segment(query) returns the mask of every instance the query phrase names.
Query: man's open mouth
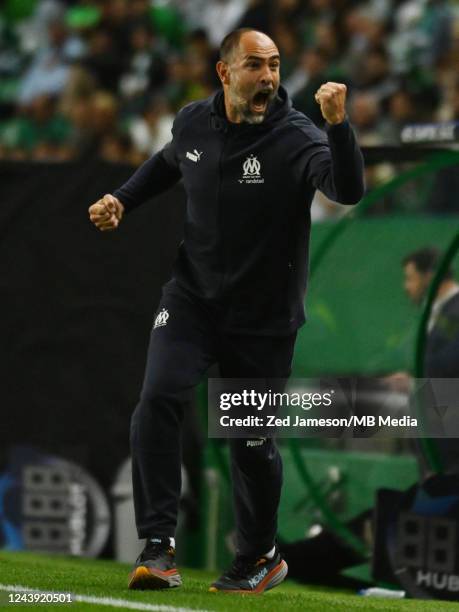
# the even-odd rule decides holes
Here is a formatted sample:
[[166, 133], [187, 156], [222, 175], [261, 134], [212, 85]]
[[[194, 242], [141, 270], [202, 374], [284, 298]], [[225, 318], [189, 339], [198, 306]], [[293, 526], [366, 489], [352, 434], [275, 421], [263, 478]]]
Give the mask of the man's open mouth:
[[251, 107], [254, 112], [259, 113], [263, 113], [266, 111], [271, 95], [271, 91], [260, 91], [252, 98]]

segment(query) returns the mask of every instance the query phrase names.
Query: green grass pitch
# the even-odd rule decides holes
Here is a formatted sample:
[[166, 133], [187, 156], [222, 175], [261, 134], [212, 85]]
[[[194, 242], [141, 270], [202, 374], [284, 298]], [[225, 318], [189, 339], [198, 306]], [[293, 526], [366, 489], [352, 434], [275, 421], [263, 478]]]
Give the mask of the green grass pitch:
[[127, 586], [127, 575], [130, 569], [129, 565], [106, 560], [97, 560], [56, 555], [49, 555], [26, 552], [14, 552], [0, 551], [0, 609], [4, 610], [23, 609], [53, 610], [66, 609], [70, 612], [85, 612], [129, 609], [128, 604], [119, 603], [118, 607], [85, 602], [48, 605], [44, 604], [26, 605], [8, 604], [6, 593], [1, 588], [6, 585], [15, 585], [49, 591], [70, 592], [76, 595], [110, 598], [134, 603], [147, 604], [160, 612], [196, 609], [214, 611], [238, 610], [239, 612], [250, 611], [292, 612], [297, 611], [315, 612], [359, 610], [364, 611], [387, 611], [410, 610], [418, 612], [437, 612], [459, 610], [458, 603], [412, 600], [396, 600], [365, 598], [346, 591], [303, 586], [290, 581], [260, 596], [248, 596], [207, 593], [207, 588], [217, 574], [191, 569], [181, 569], [184, 584], [181, 588], [165, 591], [128, 591]]

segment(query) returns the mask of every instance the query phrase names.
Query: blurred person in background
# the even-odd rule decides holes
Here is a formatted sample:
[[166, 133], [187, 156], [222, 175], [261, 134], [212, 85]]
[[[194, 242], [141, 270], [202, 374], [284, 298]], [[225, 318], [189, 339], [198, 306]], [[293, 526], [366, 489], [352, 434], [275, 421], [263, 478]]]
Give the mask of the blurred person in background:
[[277, 20], [273, 18], [273, 8], [277, 3], [270, 0], [248, 0], [247, 9], [244, 14], [237, 23], [237, 28], [250, 27], [262, 31], [269, 35], [272, 35], [273, 29], [273, 23], [277, 23]]
[[118, 103], [116, 97], [109, 92], [96, 89], [92, 94], [76, 96], [72, 99], [72, 103], [68, 108], [67, 114], [71, 123], [72, 127], [69, 143], [73, 150], [75, 157], [87, 160], [100, 158], [104, 141], [109, 143], [114, 135], [121, 133], [118, 129]]
[[334, 75], [329, 72], [328, 58], [325, 53], [318, 48], [310, 48], [303, 51], [300, 57], [300, 61], [287, 80], [285, 84], [287, 90], [292, 97], [294, 106], [313, 120], [316, 125], [323, 126], [323, 118], [313, 101], [313, 92], [324, 82], [328, 80], [333, 80]]
[[[459, 285], [454, 278], [452, 270], [449, 269], [439, 286], [428, 324], [428, 337], [426, 346], [424, 366], [426, 377], [451, 378], [459, 378]], [[425, 247], [409, 254], [403, 259], [404, 289], [410, 300], [417, 306], [422, 306], [427, 296], [427, 292], [439, 263], [441, 255], [440, 251], [434, 247]], [[408, 390], [411, 382], [411, 376], [405, 372], [400, 372], [393, 375], [386, 380], [399, 384], [404, 390]]]
[[114, 48], [116, 56], [122, 59], [131, 53], [130, 42], [130, 36], [133, 20], [130, 10], [130, 2], [127, 0], [109, 0], [101, 3], [101, 13], [100, 27], [110, 34], [110, 38]]
[[164, 90], [164, 92], [174, 111], [177, 112], [183, 105], [183, 101], [189, 99], [191, 92], [188, 80], [187, 65], [185, 57], [178, 53], [176, 53], [169, 56], [167, 60], [167, 64], [166, 68], [167, 72], [167, 81]]
[[352, 80], [360, 77], [358, 71], [361, 63], [372, 49], [384, 47], [385, 43], [385, 29], [384, 25], [386, 22], [381, 14], [372, 10], [373, 5], [363, 3], [356, 6], [349, 6], [347, 10], [342, 13], [341, 23], [342, 37], [345, 42], [342, 46], [344, 48], [343, 67]]
[[31, 158], [37, 160], [58, 160], [63, 161], [70, 158], [72, 153], [71, 149], [68, 145], [69, 134], [71, 130], [71, 126], [67, 119], [57, 111], [57, 99], [43, 95], [34, 99], [29, 108], [29, 112], [27, 116], [29, 123], [29, 141], [28, 145], [31, 150]]
[[213, 47], [218, 48], [220, 42], [227, 32], [231, 31], [239, 22], [244, 15], [249, 6], [249, 0], [214, 0], [211, 2], [207, 2], [203, 4], [200, 20], [201, 27], [205, 29], [209, 40]]
[[134, 148], [132, 139], [128, 133], [118, 131], [106, 135], [102, 138], [98, 152], [98, 156], [101, 160], [113, 163], [121, 164], [136, 165], [140, 163], [144, 160], [144, 157], [138, 149]]
[[147, 105], [141, 117], [137, 117], [130, 123], [129, 130], [130, 135], [137, 150], [146, 156], [150, 156], [163, 148], [169, 141], [174, 118], [171, 108], [165, 97], [157, 95], [153, 97]]
[[418, 111], [414, 97], [409, 90], [401, 86], [396, 90], [383, 102], [383, 108], [387, 109], [382, 118], [381, 123], [381, 132], [384, 136], [384, 144], [397, 145], [401, 145], [401, 133], [404, 126], [410, 123], [416, 123], [418, 119]]
[[164, 89], [164, 93], [175, 112], [176, 112], [185, 105], [203, 96], [209, 95], [212, 89], [208, 76], [206, 60], [197, 56], [193, 56], [187, 57], [183, 54], [175, 54], [168, 57], [167, 69], [168, 79]]
[[[327, 526], [320, 526], [318, 533], [307, 538], [292, 542], [281, 542], [280, 547], [289, 566], [289, 575], [302, 582], [340, 586], [354, 586], [354, 580], [341, 575], [342, 570], [367, 561], [364, 555], [357, 553], [338, 535]], [[428, 334], [425, 352], [425, 377], [459, 379], [459, 284], [454, 278], [452, 271], [448, 270], [439, 287], [428, 324]], [[422, 305], [441, 257], [440, 251], [433, 247], [424, 247], [405, 256], [402, 262], [403, 270], [403, 287], [410, 300], [418, 307]], [[459, 446], [457, 438], [439, 438], [435, 441], [445, 472], [452, 473], [459, 473]], [[346, 522], [347, 528], [371, 547], [373, 543], [372, 526], [372, 508]], [[394, 391], [408, 394], [412, 386], [412, 376], [407, 372], [397, 372], [382, 379], [383, 384]], [[421, 480], [428, 477], [430, 473], [420, 445], [414, 444], [414, 451], [418, 459]]]
[[390, 65], [388, 53], [383, 46], [370, 48], [357, 64], [355, 74], [353, 80], [355, 86], [359, 91], [363, 91], [367, 94], [372, 96], [379, 101], [385, 98], [396, 90], [397, 84], [390, 70]]
[[131, 54], [124, 71], [119, 80], [119, 89], [122, 99], [124, 113], [130, 115], [139, 114], [148, 96], [150, 91], [160, 89], [166, 81], [165, 57], [168, 49], [159, 42], [154, 34], [153, 28], [145, 23], [141, 22], [132, 26], [129, 37]]
[[96, 91], [91, 98], [91, 109], [90, 126], [92, 141], [90, 145], [95, 155], [99, 155], [101, 147], [102, 141], [106, 138], [117, 132], [118, 118], [118, 102], [115, 96], [108, 92], [104, 91]]
[[57, 112], [57, 99], [51, 95], [42, 94], [35, 97], [28, 105], [28, 112], [20, 113], [13, 119], [4, 124], [3, 128], [0, 128], [0, 138], [4, 148], [3, 156], [18, 160], [61, 160], [70, 159], [73, 150], [67, 145], [71, 132], [71, 124], [65, 116]]
[[286, 80], [290, 76], [297, 64], [297, 60], [299, 52], [299, 39], [296, 28], [292, 28], [286, 23], [279, 22], [273, 26], [273, 35], [278, 42], [279, 50], [285, 60], [285, 70], [283, 60], [283, 80]]
[[121, 50], [110, 30], [103, 26], [99, 25], [89, 33], [88, 48], [88, 52], [83, 65], [94, 78], [99, 88], [116, 93], [118, 89], [118, 84], [127, 64], [127, 56], [125, 50]]
[[[307, 256], [310, 226], [309, 205], [317, 188], [334, 200], [354, 205], [363, 195], [363, 160], [345, 112], [346, 85], [329, 82], [321, 85], [314, 96], [327, 123], [325, 135], [307, 117], [293, 109], [286, 91], [280, 84], [280, 56], [275, 43], [266, 35], [248, 28], [233, 32], [223, 39], [217, 70], [223, 88], [207, 99], [185, 106], [174, 120], [172, 141], [139, 168], [124, 186], [89, 207], [90, 220], [102, 231], [115, 230], [126, 212], [183, 179], [188, 198], [184, 240], [179, 250], [173, 278], [164, 286], [151, 336], [143, 389], [131, 422], [131, 441], [135, 511], [138, 536], [147, 540], [129, 575], [129, 588], [168, 588], [182, 584], [175, 562], [175, 534], [180, 486], [180, 437], [183, 412], [189, 408], [190, 394], [212, 364], [219, 363], [222, 378], [288, 378], [298, 328], [305, 322], [304, 299], [307, 276]], [[260, 593], [281, 583], [288, 571], [276, 545], [277, 513], [282, 483], [282, 460], [272, 437], [255, 440], [229, 438], [238, 551], [230, 569], [211, 585], [211, 591]], [[229, 239], [233, 246], [222, 261], [222, 249]]]
[[[439, 286], [431, 310], [427, 328], [427, 336], [424, 357], [424, 378], [450, 378], [459, 379], [459, 284], [454, 277], [452, 270], [448, 269]], [[426, 300], [428, 290], [441, 258], [441, 253], [436, 247], [424, 247], [407, 255], [403, 260], [404, 290], [411, 301], [420, 308]], [[439, 438], [435, 441], [443, 467], [448, 472], [459, 472], [459, 446], [457, 438]], [[410, 393], [413, 386], [412, 374], [401, 370], [385, 378], [386, 384], [391, 388], [404, 393]], [[416, 446], [417, 451], [424, 477], [428, 476], [430, 472], [421, 448]]]
[[380, 105], [376, 97], [368, 93], [357, 92], [351, 97], [350, 104], [349, 115], [358, 135], [360, 142], [366, 146], [373, 146], [382, 144], [383, 139], [380, 126], [381, 115], [380, 110]]
[[48, 44], [38, 52], [23, 77], [18, 94], [18, 103], [23, 110], [39, 96], [44, 94], [56, 96], [62, 93], [69, 79], [70, 61], [76, 59], [76, 54], [70, 48], [68, 31], [60, 20], [50, 22], [48, 26]]
[[408, 73], [412, 68], [421, 67], [432, 69], [449, 52], [453, 38], [451, 3], [446, 0], [428, 0], [421, 2], [414, 0], [407, 0], [396, 5], [393, 17], [393, 27], [388, 46], [391, 57], [393, 68], [396, 74]]
[[[459, 164], [441, 169], [437, 171], [427, 207], [429, 212], [436, 214], [459, 214], [459, 198], [455, 195], [459, 193]], [[451, 115], [448, 119], [459, 123], [459, 77], [457, 77], [455, 85], [452, 92]]]
[[69, 144], [72, 149], [75, 158], [83, 158], [87, 155], [90, 156], [93, 148], [92, 109], [92, 94], [88, 93], [81, 93], [81, 95], [73, 95], [71, 99], [71, 103], [66, 107], [65, 112], [71, 124], [72, 128], [71, 134], [69, 138]]
[[290, 27], [295, 30], [299, 24], [304, 20], [306, 8], [305, 3], [300, 0], [279, 0], [273, 4], [273, 21], [282, 23]]
[[213, 91], [219, 86], [218, 78], [215, 72], [214, 67], [218, 59], [218, 50], [211, 45], [207, 35], [203, 27], [189, 32], [185, 40], [185, 47], [184, 52], [186, 56], [198, 58], [206, 64], [207, 79]]

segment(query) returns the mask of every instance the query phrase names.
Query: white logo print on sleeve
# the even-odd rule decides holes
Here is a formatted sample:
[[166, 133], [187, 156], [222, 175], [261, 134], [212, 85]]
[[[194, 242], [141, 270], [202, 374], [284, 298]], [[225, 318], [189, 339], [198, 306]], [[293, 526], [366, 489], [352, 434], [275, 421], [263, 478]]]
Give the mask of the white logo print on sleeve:
[[203, 152], [198, 152], [196, 148], [195, 150], [194, 148], [193, 153], [191, 153], [187, 151], [186, 155], [186, 159], [187, 158], [196, 163], [201, 160], [201, 156]]
[[169, 317], [169, 314], [167, 310], [163, 308], [159, 313], [156, 318], [154, 324], [154, 329], [159, 328], [157, 327], [165, 326]]
[[244, 183], [248, 184], [253, 183], [258, 183], [256, 184], [264, 183], [264, 178], [261, 177], [260, 173], [261, 169], [261, 165], [257, 158], [252, 154], [251, 156], [246, 158], [245, 162], [243, 164], [243, 174], [241, 179], [238, 179], [239, 183]]

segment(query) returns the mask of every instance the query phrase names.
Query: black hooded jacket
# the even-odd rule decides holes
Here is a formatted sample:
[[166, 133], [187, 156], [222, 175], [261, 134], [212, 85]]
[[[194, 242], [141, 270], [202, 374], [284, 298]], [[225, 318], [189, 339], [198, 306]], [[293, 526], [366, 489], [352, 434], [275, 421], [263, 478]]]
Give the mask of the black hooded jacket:
[[426, 346], [424, 361], [424, 376], [435, 378], [459, 378], [459, 293], [456, 293], [443, 304], [441, 308], [434, 326], [428, 335]]
[[277, 99], [272, 102], [266, 118], [261, 124], [231, 123], [226, 119], [222, 90], [207, 99], [189, 104], [178, 113], [172, 128], [172, 141], [143, 164], [129, 180], [114, 193], [128, 212], [152, 196], [165, 190], [182, 178], [187, 196], [184, 236], [174, 268], [173, 278], [165, 287], [172, 291], [178, 285], [217, 310], [223, 330], [230, 332], [270, 335], [290, 334], [305, 322], [304, 301], [307, 283], [310, 224], [310, 205], [316, 188], [331, 199], [346, 204], [357, 204], [364, 192], [363, 165], [362, 156], [348, 121], [327, 128], [327, 134], [320, 130], [304, 115], [293, 108], [285, 90], [280, 86]]

